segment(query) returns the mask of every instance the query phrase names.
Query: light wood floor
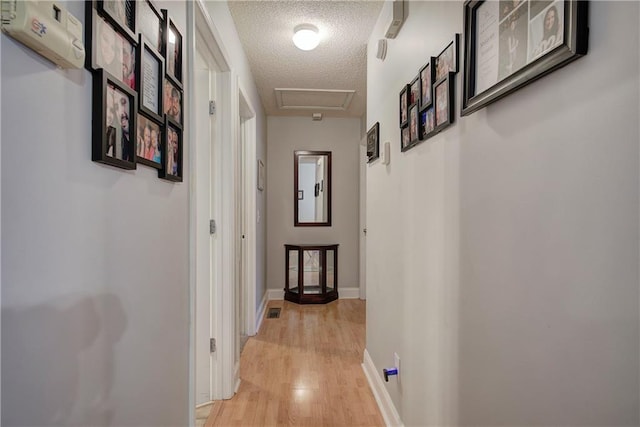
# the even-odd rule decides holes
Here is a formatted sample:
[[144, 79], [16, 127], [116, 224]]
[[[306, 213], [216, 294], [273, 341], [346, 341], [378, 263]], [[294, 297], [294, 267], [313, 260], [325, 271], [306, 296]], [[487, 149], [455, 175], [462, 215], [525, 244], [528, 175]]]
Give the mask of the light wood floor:
[[299, 305], [283, 301], [271, 301], [268, 307], [282, 307], [280, 319], [264, 319], [259, 334], [249, 339], [241, 356], [241, 384], [237, 394], [231, 400], [215, 402], [205, 426], [384, 426], [384, 422], [361, 367], [365, 342], [365, 302], [360, 300], [338, 300], [326, 305]]

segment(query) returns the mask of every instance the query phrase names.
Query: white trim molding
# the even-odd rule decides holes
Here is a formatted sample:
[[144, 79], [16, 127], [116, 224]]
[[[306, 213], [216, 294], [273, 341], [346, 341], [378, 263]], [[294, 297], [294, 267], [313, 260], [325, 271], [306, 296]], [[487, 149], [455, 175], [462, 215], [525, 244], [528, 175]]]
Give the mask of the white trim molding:
[[360, 297], [360, 289], [357, 287], [350, 287], [346, 288], [340, 288], [338, 289], [339, 299], [359, 299]]
[[394, 405], [392, 400], [385, 387], [381, 377], [378, 375], [377, 370], [366, 348], [364, 352], [362, 367], [374, 395], [376, 401], [384, 419], [386, 426], [391, 427], [405, 427]]
[[258, 333], [266, 313], [267, 301], [268, 303], [267, 293], [265, 293], [262, 300], [257, 312], [257, 317], [256, 322], [255, 331], [256, 335]]

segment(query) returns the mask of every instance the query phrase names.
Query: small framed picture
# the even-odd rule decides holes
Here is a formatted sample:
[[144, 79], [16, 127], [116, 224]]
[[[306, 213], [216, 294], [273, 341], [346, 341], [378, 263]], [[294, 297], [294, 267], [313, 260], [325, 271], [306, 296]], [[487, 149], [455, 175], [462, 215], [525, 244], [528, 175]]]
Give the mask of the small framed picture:
[[436, 80], [439, 80], [444, 77], [450, 72], [457, 73], [458, 71], [458, 49], [460, 34], [455, 33], [454, 38], [438, 56], [436, 60]]
[[434, 107], [432, 106], [420, 112], [420, 132], [419, 139], [423, 140], [427, 139], [435, 134], [435, 122]]
[[183, 124], [182, 117], [182, 92], [175, 86], [173, 82], [168, 79], [165, 79], [164, 84], [164, 89], [163, 112], [172, 120], [179, 124]]
[[418, 74], [418, 76], [414, 78], [410, 84], [410, 94], [409, 105], [413, 105], [419, 103], [420, 99], [420, 77]]
[[135, 154], [137, 98], [136, 92], [106, 71], [101, 69], [96, 72], [93, 79], [93, 97], [94, 101], [92, 135], [92, 160], [124, 169], [136, 169]]
[[182, 182], [183, 178], [183, 147], [182, 128], [172, 123], [168, 117], [165, 118], [165, 130], [162, 153], [163, 153], [162, 167], [159, 171], [159, 177], [168, 180], [176, 182]]
[[265, 168], [264, 164], [261, 159], [258, 159], [257, 162], [257, 189], [261, 191], [263, 191], [265, 186]]
[[137, 19], [136, 27], [139, 34], [142, 34], [151, 46], [155, 49], [157, 53], [162, 54], [163, 50], [163, 21], [162, 16], [151, 0], [141, 0], [137, 2], [138, 8], [136, 15]]
[[163, 91], [164, 61], [162, 57], [147, 41], [141, 33], [139, 40], [139, 45], [137, 62], [137, 66], [139, 102], [140, 111], [150, 116], [159, 122], [163, 121], [164, 106], [163, 105]]
[[454, 89], [453, 85], [454, 81], [454, 73], [448, 73], [444, 78], [436, 82], [434, 86], [435, 108], [435, 130], [439, 132], [450, 125], [454, 122], [454, 110], [453, 105], [454, 97], [453, 95]]
[[420, 110], [423, 111], [432, 104], [432, 84], [434, 80], [434, 70], [435, 58], [431, 57], [429, 62], [421, 68], [419, 73], [420, 79]]
[[401, 151], [403, 152], [409, 149], [410, 147], [410, 130], [408, 126], [407, 126], [401, 129]]
[[177, 27], [166, 9], [163, 9], [165, 24], [164, 37], [165, 35], [165, 49], [164, 53], [166, 64], [166, 72], [168, 76], [178, 88], [182, 89], [183, 75], [182, 76], [183, 69], [182, 65], [183, 61], [182, 50], [182, 34]]
[[98, 15], [95, 9], [90, 9], [91, 24], [90, 28], [92, 32], [87, 31], [87, 35], [91, 33], [91, 42], [87, 44], [90, 51], [87, 57], [87, 68], [93, 71], [100, 69], [104, 69], [109, 73], [117, 78], [132, 89], [136, 90], [136, 46], [126, 37], [119, 32], [114, 25]]
[[409, 113], [410, 119], [410, 144], [416, 143], [419, 139], [419, 127], [418, 106], [419, 105], [415, 104], [410, 107]]
[[379, 158], [379, 122], [376, 122], [367, 133], [367, 150], [368, 164], [375, 160]]
[[399, 95], [399, 111], [400, 127], [403, 128], [408, 126], [408, 109], [409, 105], [410, 89], [409, 85], [405, 85], [401, 91]]
[[162, 168], [162, 125], [144, 114], [138, 113], [137, 124], [136, 162], [158, 169]]
[[98, 0], [98, 8], [99, 12], [115, 25], [123, 33], [132, 41], [136, 41], [136, 6], [137, 2], [134, 0]]

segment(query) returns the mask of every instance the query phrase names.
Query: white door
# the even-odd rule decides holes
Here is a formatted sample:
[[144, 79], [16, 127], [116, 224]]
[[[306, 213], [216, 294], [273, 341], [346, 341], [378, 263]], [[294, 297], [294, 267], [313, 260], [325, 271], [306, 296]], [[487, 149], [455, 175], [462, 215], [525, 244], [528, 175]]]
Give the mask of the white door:
[[360, 299], [366, 300], [366, 173], [367, 169], [366, 138], [365, 140], [365, 144], [360, 144], [360, 200], [359, 204], [360, 214], [360, 233], [359, 246], [360, 250], [359, 269], [359, 283]]
[[195, 213], [195, 228], [196, 252], [195, 257], [196, 285], [195, 308], [196, 312], [195, 339], [195, 359], [196, 406], [213, 400], [215, 375], [215, 353], [211, 352], [210, 344], [215, 329], [213, 311], [215, 299], [215, 271], [220, 267], [216, 265], [216, 256], [217, 236], [210, 233], [210, 220], [214, 219], [214, 182], [215, 128], [216, 124], [215, 115], [211, 115], [209, 109], [209, 101], [215, 101], [216, 89], [216, 72], [212, 67], [208, 53], [201, 43], [196, 43], [195, 78], [195, 109], [194, 114], [196, 123], [194, 143], [192, 149], [196, 149], [195, 158], [195, 198], [196, 202]]

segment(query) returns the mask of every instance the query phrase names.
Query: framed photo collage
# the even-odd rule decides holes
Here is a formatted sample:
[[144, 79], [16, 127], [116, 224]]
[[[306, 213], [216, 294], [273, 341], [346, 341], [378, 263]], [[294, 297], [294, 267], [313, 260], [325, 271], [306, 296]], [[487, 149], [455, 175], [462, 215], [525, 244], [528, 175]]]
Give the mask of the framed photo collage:
[[182, 34], [166, 10], [159, 11], [151, 0], [87, 0], [85, 4], [87, 57], [85, 67], [93, 73], [92, 150], [92, 160], [131, 171], [141, 164], [157, 169], [159, 177], [171, 181], [181, 182], [183, 178], [183, 109], [184, 105], [183, 78], [183, 41]]
[[458, 60], [460, 35], [457, 33], [437, 57], [430, 57], [426, 64], [420, 68], [418, 75], [408, 84], [403, 87], [399, 95], [399, 120], [401, 132], [401, 151], [407, 151], [426, 139], [430, 138], [454, 123], [455, 116], [454, 111], [454, 101], [455, 75], [459, 69]]

